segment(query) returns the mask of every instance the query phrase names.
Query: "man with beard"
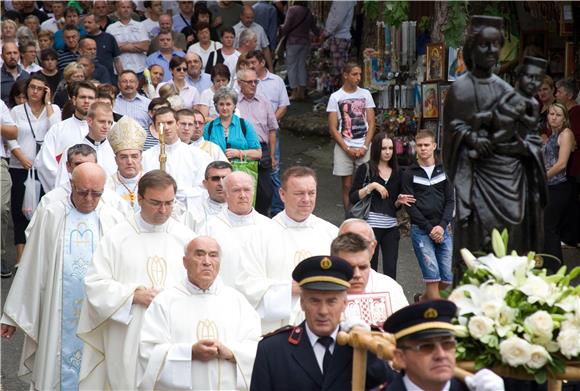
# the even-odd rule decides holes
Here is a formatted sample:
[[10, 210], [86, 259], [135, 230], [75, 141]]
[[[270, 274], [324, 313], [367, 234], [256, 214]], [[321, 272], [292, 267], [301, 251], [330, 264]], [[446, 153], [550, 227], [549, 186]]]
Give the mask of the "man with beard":
[[20, 56], [20, 52], [16, 43], [12, 42], [5, 42], [2, 47], [2, 59], [4, 63], [0, 69], [1, 79], [1, 84], [0, 88], [1, 92], [1, 98], [9, 107], [9, 95], [13, 85], [18, 80], [27, 80], [29, 77], [29, 73], [24, 70], [19, 64]]

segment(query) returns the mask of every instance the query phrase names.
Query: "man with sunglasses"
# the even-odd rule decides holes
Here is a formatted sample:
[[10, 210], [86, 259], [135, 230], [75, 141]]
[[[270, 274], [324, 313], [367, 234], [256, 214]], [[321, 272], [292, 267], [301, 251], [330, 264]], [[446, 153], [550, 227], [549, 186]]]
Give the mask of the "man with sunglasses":
[[183, 248], [198, 235], [171, 217], [177, 185], [170, 175], [160, 170], [153, 170], [143, 175], [138, 184], [138, 200], [140, 211], [109, 231], [95, 251], [92, 265], [85, 276], [86, 298], [82, 307], [78, 330], [79, 337], [86, 342], [79, 383], [81, 389], [100, 389], [133, 390], [137, 388], [135, 383], [138, 355], [139, 334], [144, 313], [153, 299], [161, 290], [175, 285], [187, 277], [182, 264]]
[[384, 330], [394, 335], [397, 345], [394, 361], [400, 365], [402, 372], [386, 389], [386, 391], [458, 391], [462, 390], [479, 391], [504, 391], [504, 384], [501, 378], [488, 369], [482, 369], [473, 376], [467, 377], [464, 385], [452, 377], [455, 364], [455, 326], [450, 322], [457, 312], [457, 307], [453, 302], [446, 300], [433, 300], [407, 306], [392, 314], [384, 323]]
[[207, 223], [214, 217], [227, 208], [226, 199], [223, 183], [225, 178], [232, 173], [232, 165], [226, 161], [221, 161], [217, 160], [208, 164], [205, 170], [205, 178], [203, 181], [203, 186], [207, 191], [202, 193], [201, 196], [187, 198], [187, 211], [184, 218], [184, 223], [198, 234], [202, 235], [207, 234]]
[[57, 202], [53, 202], [38, 212], [21, 260], [20, 266], [7, 297], [1, 324], [1, 335], [9, 339], [19, 327], [24, 333], [24, 343], [19, 374], [28, 376], [32, 389], [78, 389], [79, 371], [76, 363], [81, 360], [83, 343], [76, 335], [79, 311], [84, 295], [84, 278], [94, 252], [104, 233], [110, 231], [115, 225], [124, 220], [124, 216], [114, 208], [104, 203], [101, 198], [105, 187], [106, 174], [100, 166], [92, 162], [86, 162], [73, 169], [69, 196]]

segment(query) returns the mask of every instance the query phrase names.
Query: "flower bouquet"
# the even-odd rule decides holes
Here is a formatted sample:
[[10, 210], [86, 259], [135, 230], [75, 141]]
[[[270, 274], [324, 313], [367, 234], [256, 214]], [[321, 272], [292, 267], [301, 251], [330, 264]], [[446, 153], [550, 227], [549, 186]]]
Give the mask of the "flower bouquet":
[[460, 251], [467, 268], [459, 286], [448, 297], [458, 306], [457, 325], [457, 361], [474, 361], [475, 369], [503, 367], [502, 375], [511, 377], [530, 378], [541, 384], [549, 378], [567, 378], [563, 375], [580, 371], [573, 361], [580, 359], [580, 287], [570, 287], [570, 281], [580, 274], [580, 266], [567, 273], [564, 265], [556, 274], [547, 275], [546, 270], [535, 270], [535, 254], [531, 253], [527, 256], [507, 255], [507, 231], [501, 234], [495, 229], [492, 235], [493, 254], [477, 258], [466, 249]]

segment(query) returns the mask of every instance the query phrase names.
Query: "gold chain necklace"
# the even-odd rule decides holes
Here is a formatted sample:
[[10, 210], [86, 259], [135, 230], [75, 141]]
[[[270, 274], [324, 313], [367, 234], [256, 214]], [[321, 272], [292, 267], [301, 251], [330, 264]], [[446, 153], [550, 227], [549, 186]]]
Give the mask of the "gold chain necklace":
[[129, 188], [121, 179], [121, 175], [120, 177], [119, 172], [117, 172], [117, 178], [120, 184], [128, 191], [129, 195], [129, 200], [132, 208], [133, 206], [134, 208], [134, 202], [136, 201], [136, 197], [135, 190], [138, 185], [139, 180], [137, 180], [137, 181], [133, 187], [133, 189], [129, 189]]

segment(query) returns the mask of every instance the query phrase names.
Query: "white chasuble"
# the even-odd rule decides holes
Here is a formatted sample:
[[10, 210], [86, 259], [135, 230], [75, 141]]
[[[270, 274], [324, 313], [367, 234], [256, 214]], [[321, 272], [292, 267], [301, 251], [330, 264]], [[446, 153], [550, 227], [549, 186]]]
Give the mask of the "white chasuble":
[[204, 190], [200, 196], [194, 197], [188, 197], [186, 203], [187, 210], [182, 217], [182, 222], [199, 235], [208, 235], [207, 229], [209, 221], [210, 221], [221, 212], [227, 208], [227, 203], [219, 203], [210, 199], [206, 190]]
[[152, 225], [145, 222], [138, 213], [132, 218], [126, 220], [107, 233], [96, 250], [92, 264], [85, 277], [86, 297], [82, 308], [78, 331], [79, 337], [85, 342], [80, 380], [80, 389], [106, 389], [131, 390], [136, 388], [136, 374], [139, 334], [145, 307], [141, 305], [132, 303], [134, 290], [139, 287], [153, 288], [160, 290], [174, 286], [185, 278], [186, 272], [182, 261], [185, 246], [196, 236], [190, 229], [170, 218], [164, 225]]
[[207, 235], [214, 238], [220, 246], [221, 250], [220, 258], [221, 262], [220, 270], [219, 274], [226, 285], [235, 288], [235, 281], [241, 269], [245, 267], [244, 263], [240, 263], [240, 256], [242, 249], [247, 242], [258, 239], [262, 226], [273, 226], [272, 220], [262, 215], [253, 209], [248, 215], [236, 215], [226, 208], [213, 219], [209, 221], [206, 230]]
[[241, 253], [239, 276], [236, 280], [236, 288], [245, 295], [249, 302], [256, 308], [262, 319], [262, 333], [267, 333], [289, 324], [297, 324], [304, 318], [299, 303], [298, 296], [291, 295], [292, 272], [295, 266], [306, 258], [316, 255], [326, 255], [330, 253], [330, 247], [332, 240], [338, 235], [338, 228], [330, 223], [311, 214], [304, 222], [297, 222], [291, 219], [282, 211], [272, 219], [272, 227], [267, 227], [260, 229], [260, 233], [246, 243]]
[[138, 183], [142, 175], [143, 174], [139, 174], [134, 177], [129, 179], [125, 178], [117, 171], [117, 172], [111, 175], [107, 179], [106, 188], [107, 188], [117, 193], [132, 209], [136, 213], [140, 211], [140, 207], [137, 200], [138, 198]]
[[84, 295], [84, 278], [99, 237], [99, 220], [96, 212], [85, 214], [80, 212], [73, 208], [66, 217], [65, 226], [62, 287], [61, 356], [61, 389], [66, 390], [73, 390], [78, 389], [78, 380], [82, 356], [83, 343], [76, 335], [77, 326]]
[[[68, 269], [64, 267], [65, 259], [65, 242], [67, 217], [73, 208], [70, 199], [66, 198], [52, 203], [36, 213], [36, 221], [30, 232], [18, 270], [6, 299], [2, 323], [11, 324], [22, 330], [25, 335], [18, 375], [23, 380], [32, 383], [32, 389], [47, 390], [70, 389], [60, 384], [61, 376], [61, 340], [67, 338], [62, 332], [64, 314], [74, 314], [74, 310], [63, 308], [63, 304], [67, 305], [63, 289], [64, 281], [72, 276], [64, 276]], [[93, 240], [111, 229], [125, 219], [118, 211], [100, 202], [96, 210], [99, 228], [95, 230]], [[76, 274], [80, 270], [75, 268], [72, 272]]]
[[[203, 291], [186, 280], [177, 286], [166, 290], [157, 296], [145, 313], [141, 332], [139, 360], [140, 364], [139, 389], [144, 390], [175, 390], [179, 389], [210, 390], [226, 390], [249, 389], [253, 364], [261, 329], [259, 316], [243, 296], [232, 288], [225, 286], [219, 277], [208, 290]], [[235, 362], [217, 359], [208, 362], [192, 361], [192, 345], [203, 339], [216, 339], [231, 350], [235, 358]]]

